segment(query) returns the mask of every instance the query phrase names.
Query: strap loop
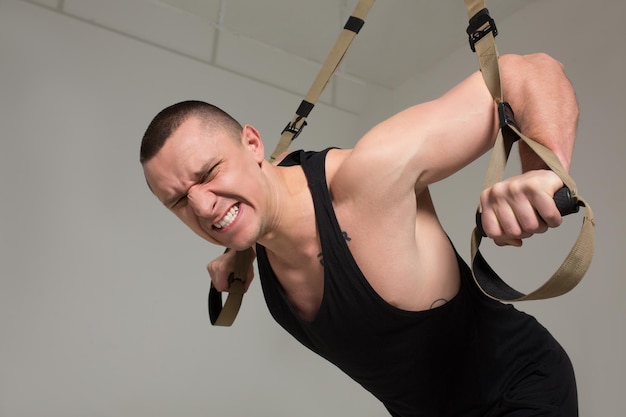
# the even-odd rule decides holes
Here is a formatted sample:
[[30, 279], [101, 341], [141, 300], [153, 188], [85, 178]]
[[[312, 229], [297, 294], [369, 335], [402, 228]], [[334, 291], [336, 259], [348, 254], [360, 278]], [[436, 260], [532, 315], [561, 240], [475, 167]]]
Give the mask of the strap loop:
[[[564, 261], [558, 269], [542, 286], [528, 294], [521, 293], [506, 284], [488, 264], [478, 249], [484, 234], [479, 221], [472, 234], [471, 245], [472, 273], [477, 284], [484, 294], [496, 300], [506, 301], [538, 300], [559, 296], [571, 290], [577, 285], [588, 270], [594, 251], [594, 237], [593, 232], [594, 224], [593, 213], [588, 203], [578, 195], [576, 184], [564, 168], [556, 155], [545, 146], [523, 135], [515, 122], [513, 111], [508, 103], [503, 102], [497, 50], [495, 39], [497, 32], [495, 24], [489, 15], [483, 0], [464, 0], [471, 21], [467, 31], [470, 36], [470, 46], [477, 55], [484, 81], [498, 107], [501, 131], [495, 142], [484, 185], [485, 189], [500, 181], [513, 143], [520, 139], [541, 158], [552, 171], [556, 173], [563, 182], [566, 190], [555, 195], [555, 201], [563, 215], [577, 212], [580, 206], [585, 207], [585, 214], [582, 227], [577, 240]], [[480, 215], [480, 206], [477, 212], [477, 221]], [[487, 36], [490, 32], [494, 36]], [[564, 206], [562, 212], [560, 205]]]
[[[245, 290], [245, 278], [249, 264], [254, 255], [251, 247], [245, 251], [239, 251], [236, 253], [235, 266], [235, 271], [231, 273], [228, 279], [229, 285], [229, 292], [225, 303], [222, 306], [222, 293], [216, 290], [212, 283], [211, 284], [208, 297], [208, 310], [211, 324], [217, 326], [231, 326], [240, 308]], [[230, 251], [227, 248], [225, 252]]]

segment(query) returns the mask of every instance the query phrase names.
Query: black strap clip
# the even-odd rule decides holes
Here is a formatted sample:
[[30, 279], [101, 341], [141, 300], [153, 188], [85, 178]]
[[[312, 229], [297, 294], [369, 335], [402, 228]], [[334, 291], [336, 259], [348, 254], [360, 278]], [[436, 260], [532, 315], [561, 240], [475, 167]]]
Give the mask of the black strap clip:
[[296, 139], [302, 131], [307, 124], [306, 120], [302, 123], [300, 127], [298, 127], [298, 124], [303, 117], [301, 116], [300, 116], [293, 122], [290, 121], [286, 126], [281, 133], [281, 134], [287, 132], [291, 133], [293, 135], [291, 139], [292, 141]]
[[354, 16], [350, 16], [345, 25], [344, 24], [344, 29], [349, 30], [358, 34], [365, 22], [364, 20], [358, 17]]
[[[307, 124], [305, 119], [301, 124], [300, 121], [307, 118], [315, 104], [306, 100], [302, 100], [296, 112], [297, 117], [292, 121], [290, 121], [281, 133], [281, 135], [286, 132], [292, 133], [292, 141], [295, 140]], [[300, 127], [297, 126], [300, 124]]]
[[498, 105], [498, 114], [500, 123], [500, 127], [503, 128], [508, 126], [512, 126], [519, 130], [520, 129], [516, 122], [514, 118], [514, 113], [511, 106], [508, 102], [500, 102]]
[[468, 27], [466, 31], [469, 36], [469, 43], [472, 51], [476, 53], [475, 44], [489, 33], [492, 32], [494, 37], [498, 35], [498, 31], [494, 19], [490, 15], [488, 9], [484, 8], [473, 16], [469, 21]]

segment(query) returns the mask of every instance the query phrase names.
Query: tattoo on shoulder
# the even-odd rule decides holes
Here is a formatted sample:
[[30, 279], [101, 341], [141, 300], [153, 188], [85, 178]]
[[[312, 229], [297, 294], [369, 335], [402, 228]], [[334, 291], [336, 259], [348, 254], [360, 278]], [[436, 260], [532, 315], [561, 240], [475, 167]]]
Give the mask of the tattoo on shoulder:
[[[321, 252], [317, 254], [317, 257], [321, 265], [324, 266], [324, 256], [323, 252]], [[348, 242], [352, 240], [346, 231], [342, 231], [342, 236], [344, 239], [344, 240]]]
[[435, 309], [433, 308], [439, 307], [447, 303], [449, 301], [443, 298], [438, 298], [440, 299], [437, 299], [431, 304], [430, 309]]

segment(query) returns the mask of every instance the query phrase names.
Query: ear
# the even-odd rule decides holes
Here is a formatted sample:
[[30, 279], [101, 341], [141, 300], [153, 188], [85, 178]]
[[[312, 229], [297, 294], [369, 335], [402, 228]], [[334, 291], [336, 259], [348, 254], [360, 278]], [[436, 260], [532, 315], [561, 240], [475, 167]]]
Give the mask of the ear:
[[242, 132], [242, 136], [241, 138], [243, 146], [252, 152], [256, 161], [260, 164], [265, 158], [264, 147], [260, 134], [257, 129], [250, 125], [244, 125]]

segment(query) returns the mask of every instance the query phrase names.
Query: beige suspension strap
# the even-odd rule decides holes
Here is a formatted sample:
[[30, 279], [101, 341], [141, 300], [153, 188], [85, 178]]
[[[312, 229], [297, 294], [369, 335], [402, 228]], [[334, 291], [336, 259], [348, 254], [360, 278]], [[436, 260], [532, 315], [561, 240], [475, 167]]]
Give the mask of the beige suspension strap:
[[[306, 124], [306, 119], [328, 83], [336, 71], [352, 42], [364, 24], [367, 15], [375, 0], [360, 0], [345, 25], [304, 99], [300, 104], [294, 116], [284, 129], [277, 145], [270, 158], [270, 162], [274, 162], [278, 156], [285, 152], [293, 140], [299, 135]], [[235, 260], [235, 271], [229, 278], [230, 285], [227, 299], [222, 308], [222, 295], [211, 285], [208, 298], [209, 315], [212, 324], [218, 326], [231, 326], [235, 319], [240, 308], [244, 292], [245, 277], [250, 263], [254, 256], [253, 249], [251, 248], [245, 251], [238, 251]]]
[[495, 37], [497, 33], [497, 28], [487, 9], [483, 0], [465, 0], [469, 19], [468, 33], [471, 48], [477, 55], [484, 80], [498, 107], [501, 130], [495, 143], [484, 185], [485, 190], [501, 180], [513, 143], [521, 138], [561, 179], [565, 186], [555, 194], [555, 201], [562, 215], [577, 212], [580, 206], [586, 207], [582, 227], [576, 242], [559, 268], [542, 286], [528, 294], [517, 291], [504, 282], [487, 263], [478, 249], [484, 233], [480, 224], [480, 206], [477, 213], [477, 226], [472, 233], [471, 244], [472, 271], [477, 284], [486, 295], [499, 301], [513, 301], [547, 299], [561, 295], [573, 289], [580, 281], [589, 267], [594, 252], [594, 240], [593, 231], [594, 223], [592, 210], [588, 203], [578, 194], [576, 185], [553, 152], [544, 146], [522, 134], [515, 123], [511, 107], [503, 99]]

